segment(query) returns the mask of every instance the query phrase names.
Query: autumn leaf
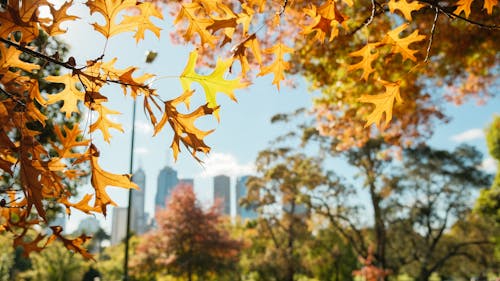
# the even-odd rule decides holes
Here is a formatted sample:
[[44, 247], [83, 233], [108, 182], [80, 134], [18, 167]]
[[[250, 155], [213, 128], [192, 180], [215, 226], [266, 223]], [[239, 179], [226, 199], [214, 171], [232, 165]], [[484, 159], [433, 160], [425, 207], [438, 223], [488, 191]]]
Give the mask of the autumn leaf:
[[484, 8], [490, 16], [493, 12], [493, 10], [494, 6], [498, 5], [498, 0], [484, 0], [483, 10]]
[[177, 159], [180, 148], [180, 142], [182, 142], [188, 149], [194, 158], [201, 162], [201, 161], [196, 155], [197, 152], [201, 152], [206, 154], [210, 151], [210, 147], [206, 145], [203, 139], [214, 130], [205, 131], [198, 129], [195, 125], [196, 120], [201, 117], [212, 114], [217, 108], [213, 109], [207, 105], [200, 106], [193, 112], [186, 114], [179, 113], [176, 108], [181, 103], [189, 104], [189, 100], [195, 91], [186, 91], [180, 96], [174, 100], [166, 101], [164, 104], [164, 113], [162, 118], [155, 127], [154, 131], [154, 135], [157, 135], [168, 121], [174, 132], [174, 137], [171, 146], [170, 146], [173, 151], [174, 159]]
[[39, 65], [26, 62], [18, 59], [22, 52], [13, 47], [6, 48], [4, 44], [0, 44], [0, 69], [8, 69], [9, 67], [13, 67], [22, 69], [28, 72], [33, 72], [31, 71], [40, 69]]
[[94, 207], [100, 209], [104, 216], [106, 216], [106, 209], [107, 205], [117, 205], [111, 199], [106, 191], [106, 187], [111, 186], [127, 188], [131, 188], [138, 189], [137, 185], [131, 181], [131, 176], [128, 174], [119, 175], [110, 173], [105, 171], [99, 166], [98, 162], [99, 152], [95, 146], [92, 143], [87, 153], [90, 157], [91, 171], [91, 183], [95, 191], [95, 198]]
[[84, 246], [84, 243], [92, 237], [86, 236], [88, 235], [83, 234], [73, 239], [69, 239], [65, 238], [62, 234], [62, 227], [58, 226], [51, 226], [52, 234], [49, 238], [47, 242], [49, 243], [55, 239], [59, 239], [64, 245], [68, 249], [80, 254], [85, 258], [93, 260], [93, 256], [87, 250]]
[[90, 200], [92, 200], [93, 196], [92, 194], [85, 194], [83, 198], [79, 201], [77, 203], [73, 203], [69, 202], [67, 197], [63, 197], [58, 201], [62, 204], [65, 205], [66, 209], [66, 214], [70, 215], [71, 213], [71, 207], [83, 212], [87, 214], [89, 214], [93, 212], [100, 212], [100, 207], [90, 206]]
[[417, 59], [414, 54], [419, 50], [414, 50], [409, 48], [409, 45], [423, 40], [427, 37], [426, 36], [418, 34], [418, 30], [416, 30], [412, 33], [406, 37], [400, 38], [398, 35], [408, 27], [408, 23], [405, 23], [387, 33], [386, 36], [382, 42], [393, 46], [391, 52], [394, 53], [398, 53], [402, 55], [404, 61], [409, 59], [415, 62]]
[[54, 127], [54, 132], [59, 141], [59, 145], [52, 141], [51, 140], [51, 144], [53, 148], [57, 153], [59, 157], [64, 158], [78, 158], [83, 154], [72, 151], [77, 147], [84, 147], [88, 145], [90, 141], [88, 140], [79, 140], [82, 133], [78, 126], [74, 125], [73, 128], [64, 127], [63, 132], [58, 125]]
[[[221, 93], [225, 94], [235, 102], [236, 98], [234, 94], [234, 90], [243, 88], [247, 86], [247, 83], [241, 82], [239, 78], [228, 80], [224, 79], [224, 76], [232, 63], [231, 59], [224, 61], [220, 59], [218, 60], [215, 68], [211, 74], [207, 75], [201, 75], [195, 72], [195, 67], [198, 54], [196, 50], [190, 53], [188, 62], [180, 77], [181, 84], [184, 91], [187, 92], [191, 90], [191, 84], [194, 82], [199, 83], [202, 87], [205, 93], [208, 108], [214, 109], [214, 115], [218, 118], [217, 110], [218, 105], [216, 99], [216, 94]], [[189, 98], [186, 98], [187, 104], [189, 104]]]
[[119, 33], [129, 31], [134, 28], [135, 24], [126, 24], [116, 23], [117, 15], [124, 10], [135, 6], [136, 1], [132, 0], [90, 0], [85, 3], [90, 9], [91, 14], [98, 13], [102, 15], [106, 21], [105, 25], [100, 25], [97, 23], [92, 24], [95, 30], [99, 32], [108, 38]]
[[412, 21], [412, 17], [411, 13], [419, 10], [425, 6], [426, 5], [422, 4], [415, 0], [411, 2], [410, 3], [405, 0], [391, 0], [388, 2], [388, 6], [391, 13], [393, 13], [397, 10], [399, 10], [408, 21]]
[[[457, 7], [453, 13], [460, 15], [462, 11], [465, 13], [465, 17], [468, 18], [471, 12], [471, 8], [472, 2], [475, 0], [458, 0], [457, 5]], [[486, 3], [485, 4], [486, 6]]]
[[290, 68], [289, 62], [285, 61], [285, 55], [288, 53], [293, 53], [295, 49], [288, 47], [280, 42], [270, 48], [263, 51], [265, 53], [270, 54], [274, 54], [275, 57], [273, 62], [270, 65], [262, 67], [260, 73], [256, 76], [264, 76], [268, 74], [273, 73], [274, 77], [272, 84], [275, 84], [279, 91], [280, 87], [280, 82], [285, 79], [284, 72]]
[[99, 103], [95, 103], [90, 106], [92, 110], [99, 113], [99, 116], [95, 123], [90, 125], [90, 131], [91, 133], [97, 130], [100, 130], [102, 134], [105, 141], [110, 143], [111, 136], [108, 130], [112, 128], [124, 133], [122, 125], [118, 123], [114, 122], [108, 118], [108, 115], [113, 115], [120, 114], [120, 112], [109, 109], [103, 105]]
[[160, 19], [164, 19], [161, 13], [153, 3], [149, 2], [143, 2], [136, 6], [141, 12], [137, 15], [130, 16], [125, 14], [123, 21], [119, 24], [130, 25], [135, 25], [134, 29], [135, 33], [134, 37], [137, 43], [140, 39], [144, 39], [144, 34], [146, 30], [151, 30], [159, 39], [161, 29], [155, 25], [151, 22], [150, 17], [155, 17]]
[[184, 19], [188, 20], [188, 26], [183, 36], [188, 42], [192, 37], [195, 32], [200, 36], [201, 44], [202, 46], [206, 43], [213, 47], [215, 46], [215, 37], [209, 32], [208, 27], [214, 23], [213, 19], [207, 18], [200, 18], [198, 15], [198, 11], [203, 7], [198, 3], [195, 2], [191, 3], [182, 3], [180, 11], [175, 20], [174, 23], [175, 24]]
[[354, 71], [359, 69], [363, 70], [362, 79], [368, 80], [371, 73], [375, 72], [375, 70], [372, 66], [372, 63], [377, 59], [379, 55], [376, 49], [380, 44], [378, 43], [368, 43], [359, 50], [354, 52], [350, 52], [349, 56], [354, 57], [362, 57], [362, 60], [357, 63], [348, 66], [347, 71]]
[[379, 126], [384, 114], [386, 122], [384, 127], [386, 127], [392, 119], [392, 111], [395, 100], [397, 104], [402, 102], [399, 90], [400, 90], [400, 81], [394, 83], [381, 80], [380, 83], [382, 83], [386, 89], [385, 93], [381, 94], [373, 95], [363, 95], [357, 100], [365, 103], [371, 103], [375, 105], [373, 112], [368, 115], [367, 120], [365, 127], [367, 127], [374, 123]]
[[52, 36], [63, 34], [67, 31], [60, 28], [60, 24], [64, 22], [65, 21], [73, 21], [77, 19], [79, 19], [79, 17], [72, 15], [68, 15], [67, 13], [67, 9], [71, 7], [73, 5], [73, 1], [72, 0], [68, 2], [64, 2], [58, 9], [55, 9], [53, 5], [49, 6], [52, 17], [52, 24], [47, 26], [43, 25], [42, 26], [49, 35]]
[[56, 94], [48, 95], [47, 104], [52, 104], [63, 100], [63, 105], [61, 108], [61, 112], [65, 112], [66, 118], [69, 118], [73, 112], [79, 113], [78, 104], [79, 101], [84, 101], [85, 94], [76, 88], [76, 84], [81, 83], [77, 75], [66, 74], [59, 76], [49, 76], [45, 78], [46, 81], [56, 83], [61, 83], [65, 85], [65, 89]]

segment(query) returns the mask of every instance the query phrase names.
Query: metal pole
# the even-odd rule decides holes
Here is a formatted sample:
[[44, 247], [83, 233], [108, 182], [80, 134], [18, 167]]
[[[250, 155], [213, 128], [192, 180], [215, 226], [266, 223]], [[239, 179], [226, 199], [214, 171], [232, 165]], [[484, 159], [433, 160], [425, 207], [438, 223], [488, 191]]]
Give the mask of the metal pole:
[[[130, 231], [131, 215], [132, 193], [133, 189], [129, 189], [128, 205], [127, 210], [127, 223], [126, 227], [125, 248], [125, 254], [123, 268], [124, 266], [124, 276], [123, 281], [129, 281], [128, 270], [128, 265], [129, 247]], [[131, 138], [130, 157], [129, 170], [129, 174], [133, 174], [134, 149], [135, 131], [136, 107], [136, 98], [133, 102], [132, 125]]]

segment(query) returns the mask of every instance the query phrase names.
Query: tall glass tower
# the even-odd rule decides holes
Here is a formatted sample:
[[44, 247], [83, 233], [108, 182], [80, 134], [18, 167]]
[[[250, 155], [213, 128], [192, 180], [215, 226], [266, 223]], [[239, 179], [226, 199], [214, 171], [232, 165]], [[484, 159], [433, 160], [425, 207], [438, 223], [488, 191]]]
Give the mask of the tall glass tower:
[[166, 165], [160, 172], [158, 176], [157, 186], [157, 190], [155, 198], [155, 208], [156, 210], [160, 209], [164, 209], [166, 205], [166, 201], [170, 197], [172, 190], [179, 182], [177, 171], [170, 167]]
[[145, 211], [145, 182], [146, 179], [145, 174], [142, 168], [140, 168], [132, 175], [132, 181], [138, 185], [140, 189], [138, 190], [132, 190], [131, 211], [131, 224], [130, 228], [133, 233], [138, 234], [142, 234], [146, 231], [147, 221], [147, 217]]
[[241, 206], [240, 201], [243, 198], [247, 196], [247, 186], [246, 184], [249, 177], [250, 176], [242, 176], [237, 179], [236, 184], [236, 203], [237, 209], [236, 214], [243, 219], [256, 219], [257, 217], [257, 213], [254, 206]]
[[221, 207], [222, 213], [224, 215], [230, 215], [230, 203], [231, 205], [230, 198], [230, 179], [228, 176], [224, 175], [219, 175], [214, 177], [214, 201], [215, 203], [218, 199], [221, 203]]

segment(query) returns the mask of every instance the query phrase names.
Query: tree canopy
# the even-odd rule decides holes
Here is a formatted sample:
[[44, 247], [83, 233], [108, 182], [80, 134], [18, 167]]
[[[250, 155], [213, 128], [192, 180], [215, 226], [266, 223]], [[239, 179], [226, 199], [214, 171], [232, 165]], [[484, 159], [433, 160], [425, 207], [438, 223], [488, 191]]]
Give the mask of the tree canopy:
[[[107, 59], [106, 43], [98, 57], [83, 62], [76, 54], [67, 57], [57, 52], [33, 49], [32, 45], [41, 33], [51, 37], [74, 31], [61, 28], [66, 21], [87, 21], [67, 12], [76, 2], [70, 1], [58, 5], [46, 0], [2, 1], [0, 15], [0, 168], [4, 174], [18, 179], [2, 191], [0, 205], [0, 230], [14, 233], [14, 244], [23, 246], [27, 253], [39, 250], [55, 239], [61, 240], [66, 247], [90, 257], [82, 246], [87, 237], [65, 238], [60, 227], [54, 226], [48, 239], [41, 233], [31, 241], [26, 234], [30, 228], [47, 223], [47, 201], [54, 201], [64, 206], [69, 214], [72, 209], [106, 215], [108, 206], [115, 204], [106, 191], [107, 186], [138, 188], [130, 180], [130, 175], [109, 173], [99, 166], [99, 151], [92, 138], [81, 132], [100, 132], [104, 141], [111, 142], [110, 130], [123, 131], [122, 125], [113, 121], [112, 116], [119, 113], [107, 106], [108, 98], [102, 93], [102, 88], [113, 87], [132, 99], [141, 99], [144, 110], [154, 128], [155, 135], [168, 126], [173, 133], [170, 146], [176, 159], [183, 145], [195, 159], [200, 160], [198, 153], [208, 153], [211, 147], [205, 143], [205, 138], [213, 130], [203, 131], [195, 125], [199, 118], [212, 115], [219, 120], [217, 94], [222, 93], [236, 101], [235, 91], [248, 86], [250, 81], [260, 76], [273, 75], [273, 82], [279, 91], [287, 72], [299, 72], [310, 78], [314, 87], [325, 88], [326, 95], [316, 105], [321, 132], [326, 135], [333, 133], [343, 141], [339, 148], [365, 143], [370, 135], [378, 132], [397, 143], [407, 144], [424, 132], [434, 117], [444, 118], [425, 87], [430, 83], [445, 84], [454, 89], [447, 98], [456, 100], [469, 93], [485, 93], [498, 75], [493, 69], [498, 63], [498, 20], [500, 12], [497, 0], [475, 0], [443, 1], [419, 0], [360, 1], [236, 0], [205, 0], [138, 2], [130, 0], [89, 0], [83, 3], [89, 10], [91, 15], [98, 14], [101, 20], [91, 22], [95, 32], [105, 37], [107, 42], [117, 34], [128, 33], [139, 43], [149, 33], [159, 37], [165, 7], [173, 17], [175, 28], [173, 39], [194, 45], [184, 71], [178, 75], [183, 91], [173, 99], [162, 97], [152, 84], [157, 74], [138, 75], [140, 68], [134, 65], [118, 68], [120, 58]], [[77, 202], [64, 179], [76, 180], [86, 176], [79, 164], [89, 165], [92, 190]], [[88, 124], [65, 125], [64, 120], [83, 114], [82, 107], [98, 116]], [[51, 117], [44, 108], [56, 103], [61, 105], [60, 111], [64, 116], [51, 126], [46, 125]], [[189, 109], [191, 97], [200, 94], [192, 89], [193, 82], [201, 86], [206, 103], [193, 109]], [[41, 91], [39, 78], [60, 86], [59, 90], [52, 92]], [[42, 141], [43, 131], [49, 129], [58, 141], [45, 146]], [[60, 73], [47, 75], [46, 68], [61, 67]], [[208, 75], [201, 74], [200, 66], [211, 68]], [[30, 62], [29, 58], [44, 61], [42, 65]], [[184, 114], [179, 108], [184, 105], [190, 110]], [[371, 128], [375, 123], [381, 131]]]

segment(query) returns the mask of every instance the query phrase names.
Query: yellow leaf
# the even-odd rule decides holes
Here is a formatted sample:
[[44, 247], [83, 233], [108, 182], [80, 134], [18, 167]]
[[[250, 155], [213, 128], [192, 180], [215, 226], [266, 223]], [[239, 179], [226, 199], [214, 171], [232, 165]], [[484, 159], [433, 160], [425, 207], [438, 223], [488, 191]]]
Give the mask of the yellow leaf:
[[49, 76], [45, 78], [46, 81], [56, 83], [60, 83], [65, 84], [65, 88], [60, 93], [48, 95], [47, 104], [51, 104], [55, 103], [59, 101], [63, 101], [64, 103], [60, 111], [65, 112], [66, 118], [70, 117], [72, 112], [79, 112], [78, 107], [78, 101], [84, 101], [85, 94], [76, 88], [76, 84], [81, 82], [76, 75], [67, 74], [60, 76]]
[[392, 119], [392, 112], [394, 101], [401, 104], [402, 100], [400, 94], [400, 81], [394, 83], [385, 81], [380, 81], [384, 86], [386, 90], [384, 94], [370, 95], [363, 95], [357, 100], [365, 103], [371, 103], [375, 105], [375, 108], [372, 113], [369, 114], [365, 128], [375, 123], [378, 127], [385, 112], [385, 123], [385, 128]]
[[88, 155], [90, 156], [91, 172], [91, 183], [95, 191], [95, 198], [94, 207], [100, 209], [105, 217], [106, 215], [106, 206], [110, 204], [112, 205], [116, 205], [116, 203], [112, 201], [106, 191], [106, 187], [110, 186], [139, 189], [137, 185], [131, 181], [131, 176], [127, 174], [119, 175], [110, 173], [105, 171], [99, 166], [98, 161], [99, 153], [96, 147], [92, 143], [88, 151]]
[[421, 4], [417, 1], [413, 1], [410, 3], [405, 0], [395, 1], [397, 0], [391, 0], [388, 2], [388, 6], [391, 13], [395, 13], [395, 10], [399, 10], [408, 21], [412, 21], [412, 18], [411, 13], [414, 11], [420, 10], [422, 8], [426, 6], [423, 4]]
[[278, 90], [280, 89], [280, 81], [285, 80], [284, 72], [290, 68], [289, 62], [285, 61], [284, 56], [288, 53], [293, 53], [295, 49], [288, 47], [280, 42], [269, 49], [264, 50], [264, 53], [270, 54], [274, 54], [275, 58], [271, 65], [262, 67], [260, 73], [256, 76], [263, 76], [272, 73], [274, 74], [274, 78], [272, 83], [277, 86]]
[[[215, 68], [211, 74], [207, 75], [201, 75], [195, 72], [195, 66], [198, 55], [197, 50], [190, 53], [188, 62], [180, 77], [181, 84], [185, 92], [190, 91], [191, 84], [195, 82], [199, 83], [204, 90], [208, 107], [215, 110], [218, 106], [216, 99], [216, 94], [221, 92], [236, 102], [236, 98], [234, 94], [234, 90], [246, 87], [249, 84], [241, 82], [239, 78], [228, 80], [224, 79], [224, 76], [232, 63], [232, 60], [224, 60], [218, 59]], [[218, 118], [217, 112], [213, 113]], [[186, 100], [188, 105], [189, 98]]]
[[105, 141], [109, 143], [111, 136], [108, 130], [112, 128], [119, 131], [124, 132], [123, 128], [122, 128], [121, 124], [114, 122], [108, 118], [108, 115], [116, 114], [120, 114], [120, 112], [108, 109], [100, 103], [94, 103], [91, 105], [91, 109], [99, 113], [99, 116], [96, 122], [90, 125], [90, 132], [94, 132], [96, 130], [100, 130], [102, 134]]
[[142, 39], [144, 39], [144, 35], [145, 31], [149, 29], [151, 31], [159, 38], [161, 29], [153, 24], [150, 19], [150, 17], [156, 17], [160, 19], [164, 19], [161, 13], [158, 9], [153, 3], [149, 2], [143, 2], [136, 6], [141, 12], [137, 15], [131, 16], [125, 15], [123, 21], [119, 24], [123, 24], [127, 25], [130, 24], [135, 25], [134, 29], [136, 32], [134, 36], [137, 42]]
[[398, 53], [402, 55], [404, 61], [408, 59], [415, 61], [417, 60], [415, 54], [418, 50], [413, 50], [409, 48], [409, 45], [416, 42], [424, 40], [427, 37], [418, 34], [418, 30], [416, 30], [411, 34], [406, 37], [399, 38], [399, 34], [408, 27], [407, 22], [387, 33], [387, 34], [383, 41], [383, 43], [389, 44], [393, 46], [391, 53]]
[[348, 71], [352, 71], [360, 69], [363, 70], [362, 79], [368, 80], [371, 73], [372, 73], [376, 70], [372, 66], [373, 61], [378, 58], [378, 52], [374, 49], [380, 45], [379, 43], [368, 43], [359, 50], [354, 52], [350, 52], [349, 56], [354, 57], [362, 57], [362, 60], [357, 63], [348, 66]]
[[466, 18], [468, 18], [471, 12], [471, 5], [473, 1], [474, 0], [459, 0], [457, 3], [457, 7], [453, 13], [459, 15], [460, 15], [463, 10]]

